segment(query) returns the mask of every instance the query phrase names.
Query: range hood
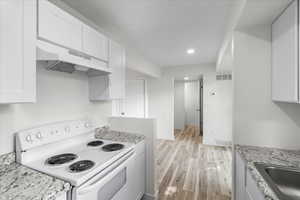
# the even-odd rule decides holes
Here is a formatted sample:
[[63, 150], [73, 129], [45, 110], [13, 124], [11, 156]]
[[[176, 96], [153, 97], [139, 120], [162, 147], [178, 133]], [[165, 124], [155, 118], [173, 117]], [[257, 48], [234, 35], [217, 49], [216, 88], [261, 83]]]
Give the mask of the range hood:
[[46, 63], [46, 69], [56, 71], [64, 72], [68, 73], [72, 73], [76, 71], [82, 71], [87, 73], [87, 75], [92, 76], [103, 75], [111, 73], [111, 70], [108, 69], [108, 63], [97, 59], [77, 51], [70, 50], [60, 46], [40, 40], [37, 40], [37, 60], [42, 61]]

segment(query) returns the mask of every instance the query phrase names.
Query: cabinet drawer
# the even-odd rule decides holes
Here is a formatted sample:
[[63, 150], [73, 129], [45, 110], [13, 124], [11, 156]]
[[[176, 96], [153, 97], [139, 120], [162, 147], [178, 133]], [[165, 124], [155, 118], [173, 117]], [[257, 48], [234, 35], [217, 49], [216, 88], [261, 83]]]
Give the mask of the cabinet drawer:
[[76, 18], [59, 8], [55, 5], [46, 0], [39, 0], [38, 13], [38, 36], [39, 38], [59, 45], [65, 47], [72, 49], [81, 51], [82, 47], [82, 22]]

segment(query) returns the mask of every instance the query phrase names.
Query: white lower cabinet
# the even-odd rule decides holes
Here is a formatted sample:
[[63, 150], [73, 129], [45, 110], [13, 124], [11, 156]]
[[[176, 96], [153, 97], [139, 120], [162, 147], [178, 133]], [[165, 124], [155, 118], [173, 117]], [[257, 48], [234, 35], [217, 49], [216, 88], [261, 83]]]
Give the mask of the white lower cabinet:
[[236, 157], [235, 172], [235, 189], [234, 187], [235, 195], [235, 200], [241, 200], [246, 199], [245, 196], [246, 177], [245, 171], [246, 173], [246, 167], [242, 159], [239, 154], [240, 153], [236, 153]]
[[239, 153], [236, 152], [235, 159], [235, 181], [234, 186], [235, 196], [235, 200], [263, 200], [265, 199], [263, 195], [257, 186], [256, 182], [253, 178], [250, 172], [247, 168], [245, 163], [242, 159]]
[[141, 142], [136, 145], [136, 154], [132, 163], [132, 165], [131, 169], [128, 173], [128, 199], [131, 200], [140, 200], [143, 196], [145, 192], [146, 184], [146, 169], [145, 146], [145, 142]]
[[54, 198], [57, 200], [68, 200], [67, 195], [67, 193], [65, 193], [56, 197]]
[[259, 189], [258, 189], [256, 181], [255, 181], [249, 171], [250, 170], [247, 170], [246, 179], [246, 199], [253, 200], [265, 200], [264, 196], [263, 195]]
[[0, 104], [36, 102], [36, 10], [37, 8], [36, 1], [20, 0], [1, 0], [0, 3], [0, 74]]

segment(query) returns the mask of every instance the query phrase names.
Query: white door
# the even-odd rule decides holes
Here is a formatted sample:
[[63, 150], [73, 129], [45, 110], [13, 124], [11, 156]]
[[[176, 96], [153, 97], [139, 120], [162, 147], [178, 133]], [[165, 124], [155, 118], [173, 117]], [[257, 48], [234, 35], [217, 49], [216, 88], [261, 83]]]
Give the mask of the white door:
[[200, 84], [198, 79], [197, 81], [193, 81], [185, 82], [185, 117], [185, 124], [187, 125], [191, 125], [199, 127], [200, 119], [200, 101], [199, 96], [200, 90]]
[[125, 98], [123, 104], [123, 114], [124, 116], [133, 117], [145, 117], [145, 99], [146, 101], [145, 94], [145, 80], [127, 80], [126, 83], [126, 93]]

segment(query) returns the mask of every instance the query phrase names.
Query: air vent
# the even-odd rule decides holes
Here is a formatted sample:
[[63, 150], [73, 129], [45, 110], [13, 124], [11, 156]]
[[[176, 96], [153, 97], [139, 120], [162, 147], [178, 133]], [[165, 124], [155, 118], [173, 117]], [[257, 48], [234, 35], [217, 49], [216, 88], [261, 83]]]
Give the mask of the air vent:
[[228, 73], [226, 74], [222, 73], [224, 74], [217, 74], [216, 76], [216, 80], [232, 80], [232, 74]]

